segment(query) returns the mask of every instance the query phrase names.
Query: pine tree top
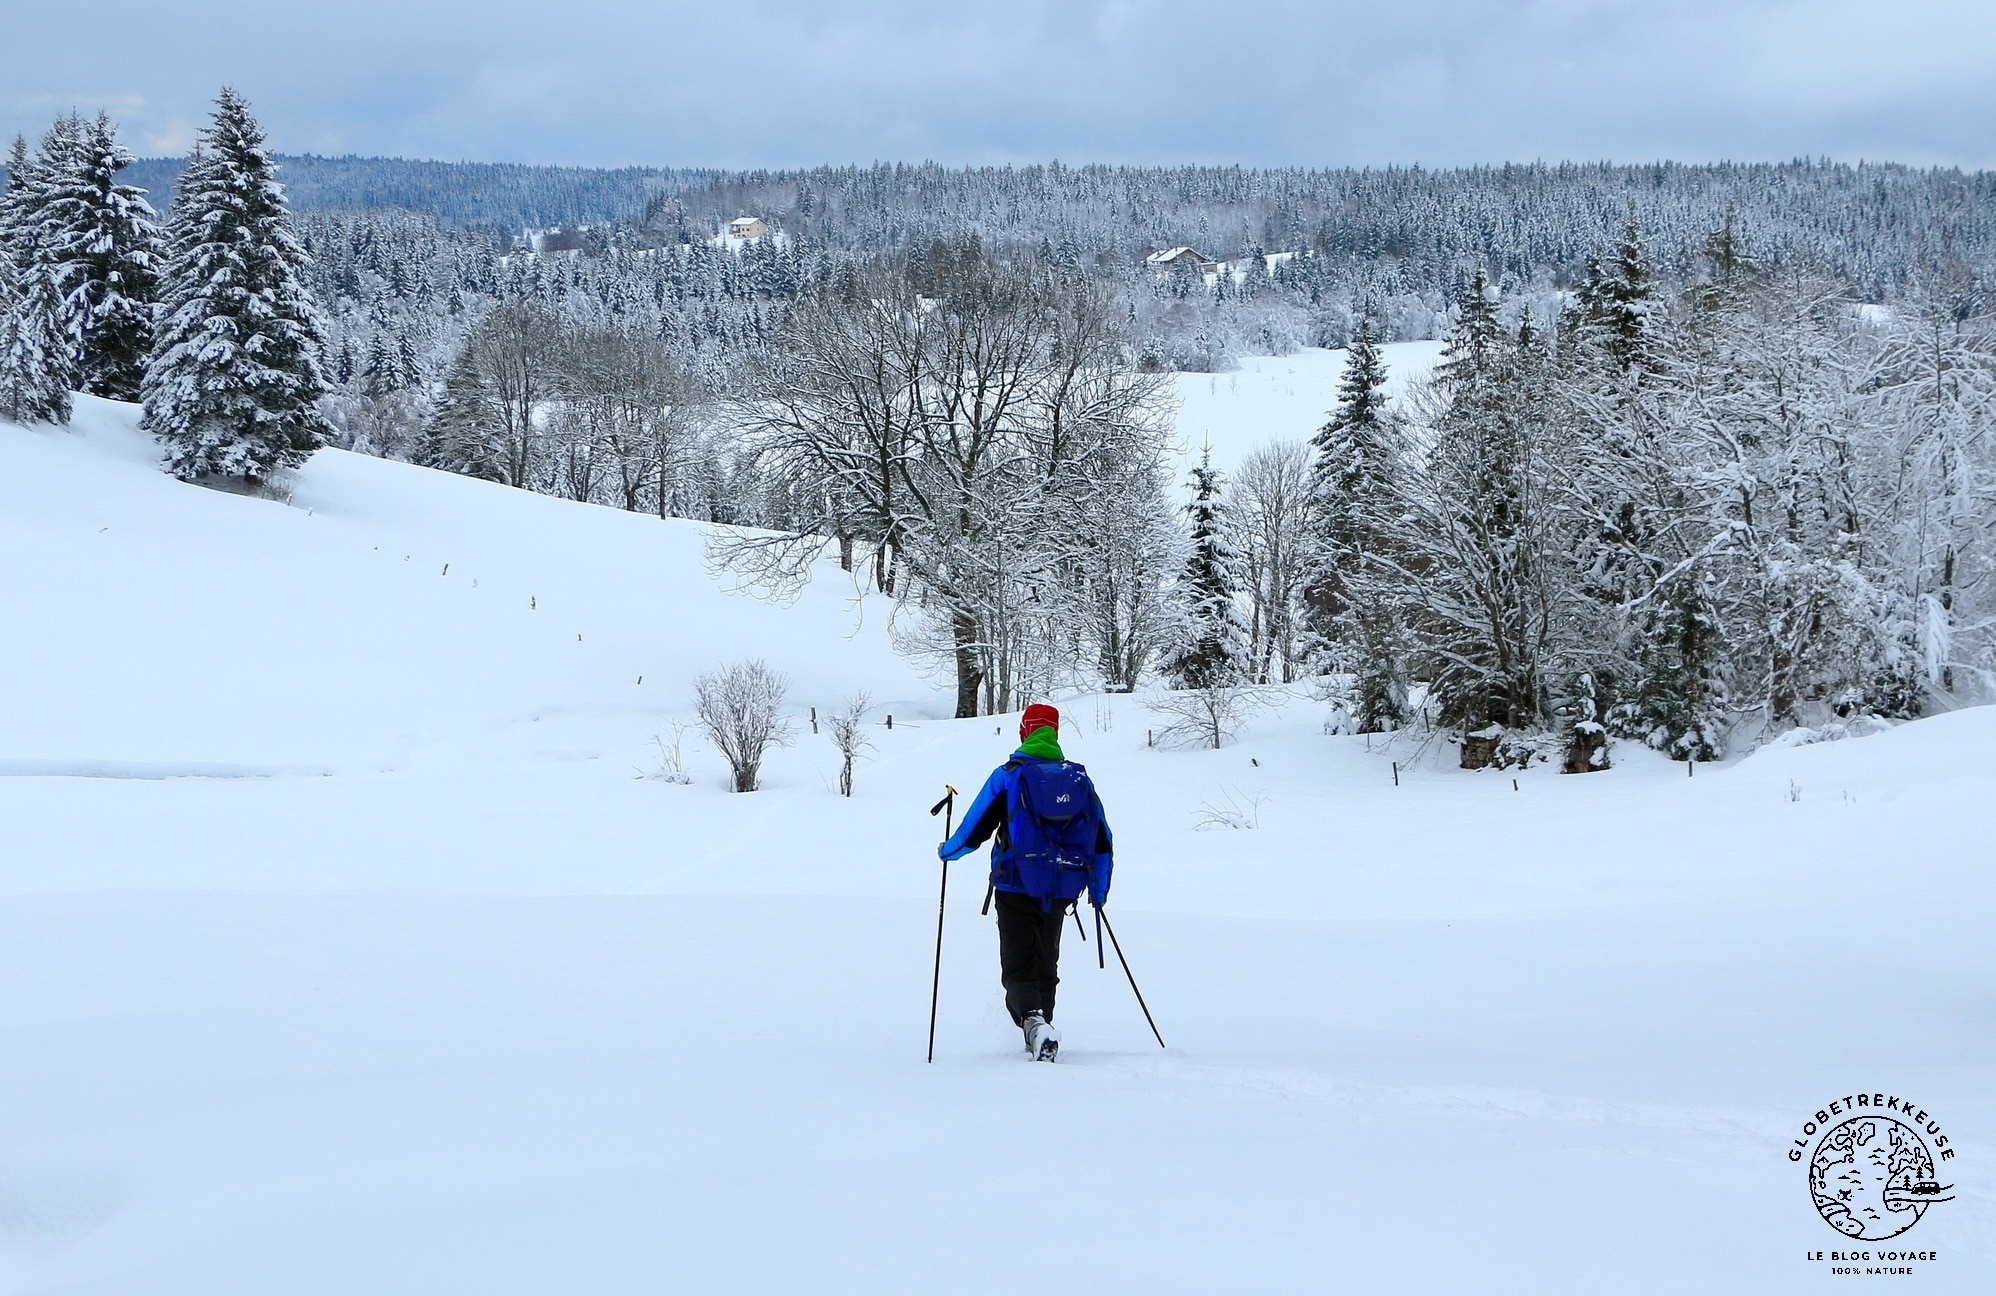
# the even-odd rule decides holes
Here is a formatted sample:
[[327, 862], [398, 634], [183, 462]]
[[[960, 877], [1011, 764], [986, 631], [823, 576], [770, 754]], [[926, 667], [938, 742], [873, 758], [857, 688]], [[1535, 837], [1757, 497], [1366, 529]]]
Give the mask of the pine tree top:
[[1233, 680], [1246, 653], [1246, 628], [1236, 600], [1243, 586], [1242, 557], [1231, 539], [1223, 494], [1223, 474], [1212, 466], [1209, 446], [1190, 474], [1195, 497], [1184, 507], [1192, 522], [1192, 543], [1178, 587], [1184, 623], [1180, 645], [1165, 668], [1181, 685], [1196, 688]]
[[1629, 366], [1641, 363], [1652, 328], [1650, 316], [1658, 309], [1656, 278], [1638, 219], [1631, 205], [1620, 240], [1607, 257], [1589, 258], [1587, 277], [1578, 294], [1589, 325], [1618, 363]]
[[1493, 372], [1498, 360], [1498, 343], [1504, 331], [1498, 316], [1496, 294], [1483, 270], [1478, 269], [1460, 299], [1458, 317], [1450, 331], [1436, 370], [1437, 377], [1446, 386], [1457, 387], [1476, 384]]
[[1347, 351], [1346, 365], [1340, 380], [1338, 403], [1329, 420], [1317, 433], [1313, 441], [1320, 449], [1348, 440], [1350, 429], [1377, 429], [1384, 421], [1386, 402], [1383, 390], [1388, 377], [1385, 363], [1376, 341], [1370, 316], [1362, 317]]

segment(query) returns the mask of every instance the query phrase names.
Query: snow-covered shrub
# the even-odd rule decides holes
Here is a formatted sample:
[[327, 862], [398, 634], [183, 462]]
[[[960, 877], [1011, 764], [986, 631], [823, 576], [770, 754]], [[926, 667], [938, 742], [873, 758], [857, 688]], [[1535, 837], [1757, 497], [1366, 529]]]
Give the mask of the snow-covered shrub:
[[737, 662], [700, 676], [696, 683], [696, 709], [700, 721], [712, 742], [730, 764], [734, 792], [757, 791], [761, 763], [769, 747], [787, 745], [793, 732], [790, 719], [781, 712], [787, 693], [787, 678], [760, 659]]
[[1168, 724], [1156, 733], [1155, 746], [1170, 748], [1219, 748], [1236, 736], [1248, 717], [1265, 703], [1254, 688], [1232, 682], [1218, 682], [1205, 687], [1168, 690], [1156, 693], [1145, 702], [1147, 708], [1167, 718]]
[[673, 722], [669, 725], [670, 739], [663, 734], [654, 735], [653, 742], [656, 749], [655, 768], [644, 777], [676, 785], [691, 784], [691, 775], [684, 767], [683, 744], [686, 733], [691, 726], [683, 722]]
[[1194, 831], [1233, 830], [1253, 830], [1259, 828], [1259, 812], [1267, 797], [1261, 794], [1244, 794], [1238, 789], [1223, 789], [1219, 801], [1203, 801], [1194, 822]]
[[864, 731], [864, 717], [871, 704], [870, 695], [861, 689], [848, 697], [839, 710], [829, 713], [826, 718], [826, 728], [842, 759], [839, 781], [839, 793], [847, 798], [852, 795], [855, 760], [860, 752], [873, 746]]
[[1526, 769], [1534, 763], [1548, 763], [1565, 752], [1567, 744], [1566, 736], [1543, 730], [1512, 730], [1493, 723], [1479, 730], [1466, 733], [1462, 740], [1461, 769]]
[[1892, 722], [1869, 715], [1859, 715], [1846, 722], [1827, 723], [1817, 727], [1799, 727], [1781, 733], [1765, 745], [1771, 748], [1788, 748], [1869, 736], [1886, 731], [1893, 727]]

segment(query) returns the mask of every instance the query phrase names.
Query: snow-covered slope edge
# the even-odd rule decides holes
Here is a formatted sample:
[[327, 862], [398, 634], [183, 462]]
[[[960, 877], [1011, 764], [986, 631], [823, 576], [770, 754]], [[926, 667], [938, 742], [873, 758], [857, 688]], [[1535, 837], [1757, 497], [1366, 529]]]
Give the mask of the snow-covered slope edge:
[[568, 504], [481, 482], [328, 449], [296, 474], [290, 505], [194, 488], [165, 477], [131, 407], [83, 397], [71, 430], [0, 428], [0, 545], [9, 556], [1, 588], [17, 627], [0, 654], [0, 673], [34, 687], [13, 691], [0, 735], [0, 760], [211, 763], [365, 767], [399, 766], [434, 744], [510, 742], [521, 724], [581, 712], [637, 717], [685, 711], [693, 675], [735, 655], [762, 654], [793, 677], [798, 698], [822, 704], [858, 687], [914, 716], [929, 711], [935, 690], [887, 649], [885, 604], [862, 606], [848, 581], [822, 580], [788, 609], [725, 593], [701, 569], [702, 526]]

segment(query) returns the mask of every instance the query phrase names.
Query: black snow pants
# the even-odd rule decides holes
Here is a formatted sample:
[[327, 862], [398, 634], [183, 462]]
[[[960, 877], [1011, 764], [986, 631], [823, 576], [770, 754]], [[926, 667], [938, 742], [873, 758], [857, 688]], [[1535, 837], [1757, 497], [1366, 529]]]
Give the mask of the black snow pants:
[[1054, 1012], [1060, 940], [1066, 916], [1066, 903], [1057, 904], [1051, 912], [1043, 911], [1038, 900], [1025, 894], [1000, 890], [995, 892], [1001, 974], [1007, 1008], [1015, 1024], [1022, 1024], [1028, 1014], [1037, 1011], [1050, 1023]]

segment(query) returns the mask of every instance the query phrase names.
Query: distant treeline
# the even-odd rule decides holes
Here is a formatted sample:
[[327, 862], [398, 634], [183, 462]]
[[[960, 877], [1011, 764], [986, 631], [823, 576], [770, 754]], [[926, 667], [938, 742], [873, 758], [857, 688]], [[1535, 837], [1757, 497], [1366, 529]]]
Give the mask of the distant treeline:
[[[533, 165], [297, 155], [276, 158], [293, 210], [359, 210], [388, 208], [427, 213], [450, 225], [503, 231], [611, 223], [637, 217], [654, 198], [716, 181], [719, 172], [638, 167], [610, 169]], [[148, 158], [137, 161], [121, 174], [122, 181], [147, 189], [156, 209], [168, 209], [184, 158]]]
[[975, 235], [993, 249], [1053, 252], [1108, 266], [1128, 266], [1150, 251], [1184, 244], [1214, 258], [1239, 258], [1255, 252], [1313, 251], [1348, 281], [1360, 265], [1392, 281], [1384, 290], [1459, 294], [1478, 270], [1509, 290], [1546, 276], [1563, 288], [1585, 279], [1587, 257], [1616, 236], [1633, 208], [1667, 278], [1681, 279], [1703, 266], [1704, 239], [1733, 209], [1738, 235], [1775, 263], [1804, 261], [1835, 274], [1871, 301], [1891, 299], [1933, 265], [1982, 262], [1996, 251], [1996, 173], [1885, 164], [1793, 163], [1654, 164], [1543, 163], [1446, 169], [1260, 169], [1245, 167], [1032, 166], [967, 168], [899, 164], [716, 176], [654, 197], [650, 221], [701, 230], [746, 211], [779, 221], [788, 232], [833, 249], [903, 250]]
[[[1286, 251], [1313, 251], [1342, 283], [1363, 282], [1367, 294], [1440, 293], [1454, 298], [1477, 269], [1507, 288], [1578, 283], [1590, 252], [1615, 237], [1632, 206], [1668, 279], [1697, 271], [1705, 235], [1732, 209], [1739, 234], [1771, 262], [1804, 261], [1836, 275], [1867, 300], [1887, 301], [1916, 285], [1929, 267], [1983, 263], [1996, 254], [1996, 173], [1878, 163], [1532, 164], [1438, 170], [1087, 166], [950, 167], [929, 163], [757, 171], [653, 167], [597, 168], [302, 155], [277, 158], [294, 211], [398, 209], [429, 214], [448, 225], [507, 232], [574, 225], [643, 224], [655, 238], [706, 238], [730, 218], [751, 213], [829, 252], [874, 255], [976, 237], [994, 250], [1033, 251], [1106, 267], [1129, 267], [1153, 250], [1186, 244], [1216, 259]], [[183, 159], [153, 157], [127, 167], [120, 180], [149, 190], [156, 209], [167, 209]]]

